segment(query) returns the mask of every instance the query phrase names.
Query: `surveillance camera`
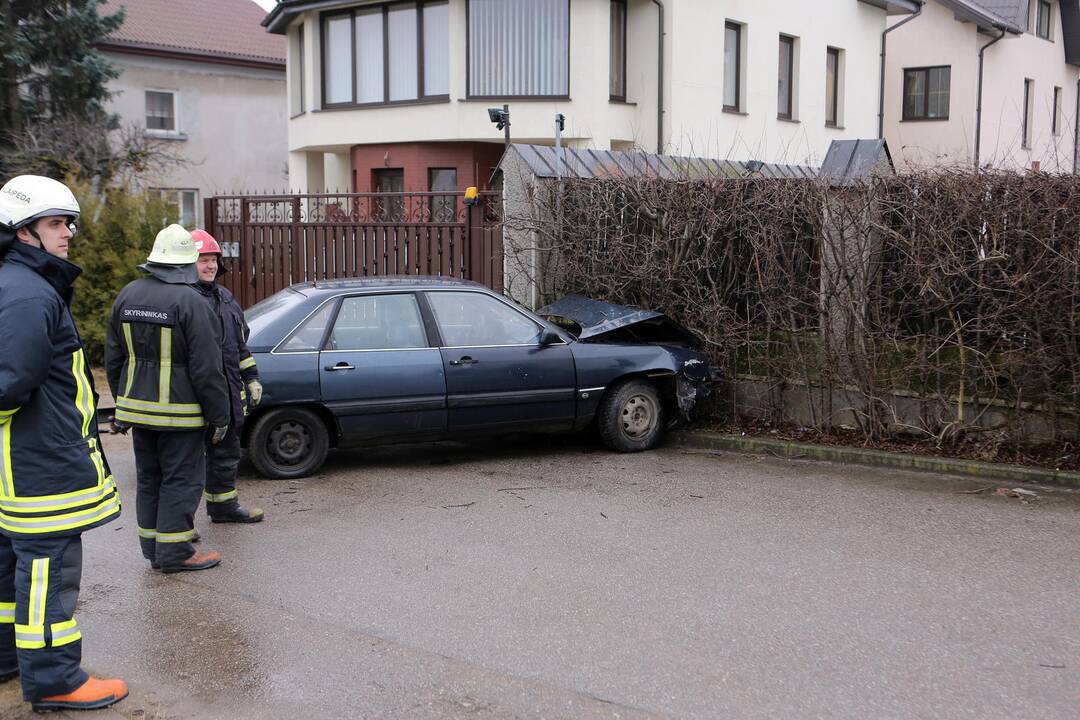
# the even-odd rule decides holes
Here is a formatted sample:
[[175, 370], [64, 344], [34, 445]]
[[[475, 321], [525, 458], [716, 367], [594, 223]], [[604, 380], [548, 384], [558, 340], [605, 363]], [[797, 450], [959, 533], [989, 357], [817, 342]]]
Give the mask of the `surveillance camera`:
[[500, 108], [488, 108], [487, 113], [488, 111], [489, 119], [492, 123], [502, 123], [504, 120], [504, 111]]

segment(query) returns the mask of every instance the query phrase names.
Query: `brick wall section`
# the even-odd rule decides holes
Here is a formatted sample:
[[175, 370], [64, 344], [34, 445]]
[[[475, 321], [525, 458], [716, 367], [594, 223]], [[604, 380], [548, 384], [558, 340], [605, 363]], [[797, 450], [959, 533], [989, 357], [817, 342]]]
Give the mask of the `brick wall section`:
[[352, 150], [353, 191], [358, 192], [373, 192], [377, 190], [374, 184], [375, 170], [399, 168], [404, 170], [404, 192], [429, 192], [428, 170], [432, 168], [455, 168], [457, 172], [458, 191], [462, 191], [469, 186], [487, 188], [489, 179], [503, 152], [503, 145], [499, 143], [462, 142], [458, 143], [407, 143], [354, 146]]

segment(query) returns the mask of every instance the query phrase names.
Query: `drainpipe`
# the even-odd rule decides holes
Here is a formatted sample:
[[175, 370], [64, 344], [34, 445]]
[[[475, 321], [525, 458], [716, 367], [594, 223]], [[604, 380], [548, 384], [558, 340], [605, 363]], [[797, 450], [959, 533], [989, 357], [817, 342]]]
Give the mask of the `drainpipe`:
[[923, 5], [920, 3], [918, 10], [908, 17], [884, 30], [881, 35], [880, 50], [880, 71], [879, 88], [878, 139], [883, 139], [884, 119], [884, 98], [886, 75], [886, 38], [887, 34], [918, 17], [922, 13]]
[[1006, 33], [1006, 29], [1002, 29], [1000, 35], [988, 43], [982, 46], [979, 51], [978, 77], [976, 118], [974, 157], [974, 167], [978, 171], [980, 160], [981, 128], [983, 77], [984, 63], [984, 53], [986, 49], [1003, 39]]
[[665, 8], [662, 0], [651, 0], [658, 8], [658, 98], [657, 121], [657, 154], [661, 154], [663, 149], [664, 109], [663, 99], [664, 89], [664, 30]]

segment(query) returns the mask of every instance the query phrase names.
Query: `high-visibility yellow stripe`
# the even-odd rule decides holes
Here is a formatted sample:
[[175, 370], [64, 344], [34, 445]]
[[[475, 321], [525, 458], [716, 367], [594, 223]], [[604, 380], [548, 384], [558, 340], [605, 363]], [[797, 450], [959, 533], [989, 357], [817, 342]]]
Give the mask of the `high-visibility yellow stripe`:
[[32, 561], [31, 578], [28, 618], [28, 626], [44, 626], [45, 608], [48, 589], [48, 581], [50, 558], [36, 558]]
[[15, 643], [17, 648], [24, 649], [39, 649], [45, 647], [44, 630], [44, 625], [27, 625], [15, 624]]
[[169, 417], [148, 415], [134, 412], [118, 407], [115, 413], [115, 419], [122, 422], [147, 425], [157, 427], [186, 428], [196, 429], [204, 427], [206, 423], [202, 416], [184, 417]]
[[98, 447], [96, 438], [90, 438], [88, 441], [92, 461], [97, 471], [98, 481], [98, 487], [102, 487], [105, 482], [105, 471], [103, 459], [99, 448]]
[[[7, 513], [37, 513], [62, 510], [97, 502], [116, 490], [115, 483], [112, 476], [108, 476], [102, 483], [95, 487], [62, 494], [45, 496], [7, 497], [0, 498], [0, 515]], [[105, 471], [102, 466], [101, 472]]]
[[52, 647], [59, 647], [77, 641], [81, 639], [81, 633], [76, 621], [73, 617], [71, 620], [51, 624], [50, 629]]
[[86, 376], [85, 358], [83, 350], [79, 349], [73, 353], [72, 370], [76, 385], [76, 406], [83, 419], [82, 428], [82, 438], [89, 435], [91, 421], [93, 414], [93, 401], [92, 392]]
[[12, 602], [0, 602], [0, 624], [11, 624], [15, 623], [15, 614], [16, 604], [13, 600]]
[[0, 410], [0, 422], [4, 422], [12, 418], [14, 414], [18, 412], [20, 408], [15, 408], [7, 410]]
[[157, 533], [155, 529], [148, 529], [140, 527], [137, 527], [138, 534], [140, 538], [149, 539], [154, 539], [157, 537]]
[[34, 518], [15, 518], [0, 511], [0, 529], [6, 530], [12, 533], [35, 535], [75, 529], [93, 524], [120, 512], [120, 501], [118, 496], [114, 494], [104, 500], [96, 507], [62, 515]]
[[256, 363], [255, 359], [251, 356], [249, 356], [240, 361], [239, 365], [239, 369], [242, 371], [250, 368], [255, 367]]
[[172, 328], [162, 326], [160, 332], [160, 342], [161, 346], [160, 355], [159, 382], [159, 402], [163, 404], [169, 403], [170, 391], [170, 380], [172, 363], [171, 360], [171, 342]]
[[176, 533], [168, 533], [158, 532], [156, 538], [157, 542], [162, 543], [176, 543], [187, 542], [193, 539], [196, 533], [194, 529]]
[[216, 494], [212, 494], [204, 491], [204, 497], [208, 503], [223, 503], [238, 497], [238, 491], [235, 489], [224, 493]]
[[130, 394], [134, 379], [136, 360], [131, 333], [131, 328], [130, 323], [123, 323], [122, 327], [128, 355], [127, 368], [127, 375], [124, 395]]
[[182, 414], [199, 415], [202, 411], [201, 406], [196, 403], [185, 404], [181, 403], [161, 403], [153, 401], [146, 401], [122, 396], [116, 399], [116, 405], [126, 409], [166, 414]]
[[12, 475], [11, 450], [11, 436], [12, 422], [0, 423], [0, 494], [5, 498], [14, 497], [14, 490]]

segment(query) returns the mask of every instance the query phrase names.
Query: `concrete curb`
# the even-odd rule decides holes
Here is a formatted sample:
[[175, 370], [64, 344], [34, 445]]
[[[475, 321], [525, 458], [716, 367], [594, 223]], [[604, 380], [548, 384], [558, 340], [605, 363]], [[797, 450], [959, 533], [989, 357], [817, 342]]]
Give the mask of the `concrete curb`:
[[962, 459], [889, 452], [851, 447], [812, 444], [747, 436], [739, 436], [702, 432], [687, 432], [676, 436], [675, 443], [682, 447], [694, 449], [735, 451], [753, 453], [769, 453], [789, 459], [809, 459], [892, 468], [974, 476], [990, 480], [1029, 483], [1080, 489], [1080, 473]]

